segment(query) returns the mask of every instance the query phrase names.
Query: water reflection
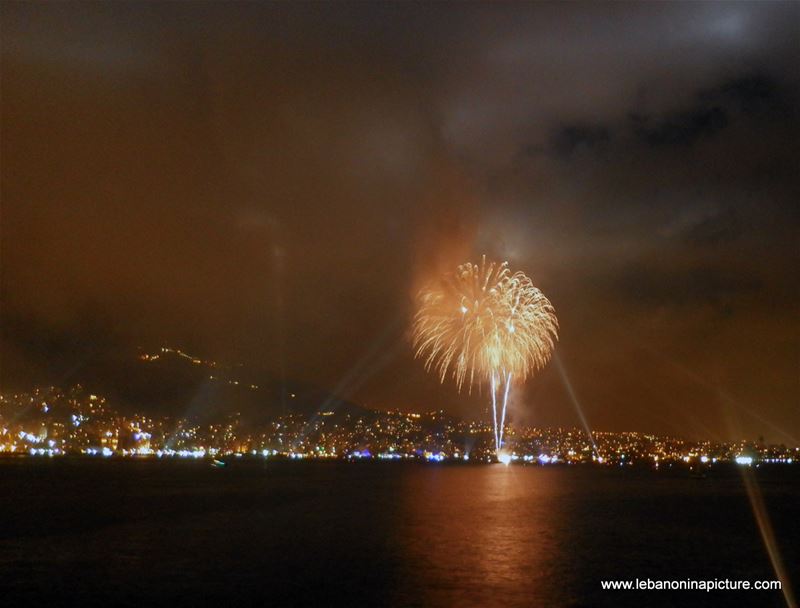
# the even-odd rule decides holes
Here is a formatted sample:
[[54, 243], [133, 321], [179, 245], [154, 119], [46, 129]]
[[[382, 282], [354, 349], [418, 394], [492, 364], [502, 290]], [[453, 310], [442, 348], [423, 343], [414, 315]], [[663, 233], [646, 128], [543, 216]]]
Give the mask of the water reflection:
[[479, 468], [443, 468], [430, 475], [411, 475], [406, 478], [403, 515], [398, 530], [399, 550], [405, 562], [397, 603], [403, 605], [447, 606], [452, 605], [510, 606], [552, 602], [560, 594], [553, 578], [551, 565], [557, 549], [562, 520], [558, 510], [548, 508], [559, 491], [558, 478], [538, 469], [497, 465]]

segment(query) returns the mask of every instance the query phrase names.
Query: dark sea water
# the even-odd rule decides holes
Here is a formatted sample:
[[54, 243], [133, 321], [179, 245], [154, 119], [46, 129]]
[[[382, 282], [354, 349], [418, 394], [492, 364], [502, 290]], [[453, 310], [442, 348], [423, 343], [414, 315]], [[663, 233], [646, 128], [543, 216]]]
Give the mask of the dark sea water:
[[[691, 479], [685, 471], [618, 470], [588, 467], [448, 466], [383, 463], [275, 463], [237, 461], [222, 470], [203, 462], [0, 459], [0, 605], [5, 606], [330, 606], [786, 606], [781, 591], [602, 591], [601, 579], [776, 579], [741, 474], [735, 470], [714, 472], [706, 479]], [[753, 470], [783, 563], [797, 590], [800, 570], [800, 469]]]

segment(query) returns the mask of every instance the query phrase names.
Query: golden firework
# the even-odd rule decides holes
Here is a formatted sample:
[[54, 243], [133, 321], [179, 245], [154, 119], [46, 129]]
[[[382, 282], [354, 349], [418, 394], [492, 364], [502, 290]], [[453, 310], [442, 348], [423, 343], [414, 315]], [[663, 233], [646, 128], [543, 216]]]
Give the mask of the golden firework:
[[[523, 380], [546, 365], [550, 359], [558, 336], [558, 322], [552, 304], [523, 272], [510, 273], [507, 263], [487, 263], [484, 255], [480, 264], [467, 263], [420, 292], [413, 327], [413, 339], [416, 357], [425, 359], [426, 370], [435, 369], [442, 383], [450, 372], [460, 391], [466, 380], [470, 391], [474, 385], [489, 382], [491, 389], [496, 456], [501, 460], [507, 405], [512, 380]], [[497, 398], [499, 388], [502, 398], [499, 418]]]
[[474, 385], [500, 378], [523, 380], [546, 365], [552, 354], [557, 337], [558, 323], [552, 304], [523, 272], [510, 273], [507, 263], [488, 262], [484, 256], [479, 264], [467, 263], [459, 266], [454, 273], [446, 275], [438, 282], [422, 290], [418, 297], [418, 307], [413, 326], [413, 339], [416, 357], [425, 359], [426, 370], [434, 369], [442, 382], [451, 373], [460, 391], [466, 381], [470, 390]]

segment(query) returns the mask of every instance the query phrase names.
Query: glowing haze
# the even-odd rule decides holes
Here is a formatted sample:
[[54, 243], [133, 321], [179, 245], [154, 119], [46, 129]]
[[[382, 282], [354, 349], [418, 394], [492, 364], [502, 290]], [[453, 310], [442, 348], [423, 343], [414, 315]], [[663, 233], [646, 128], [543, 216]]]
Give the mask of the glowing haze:
[[638, 431], [720, 441], [746, 438], [800, 444], [800, 326], [798, 322], [800, 234], [800, 43], [798, 2], [632, 3], [339, 3], [0, 3], [0, 80], [0, 390], [78, 383], [108, 360], [166, 344], [207, 359], [263, 369], [265, 376], [309, 383], [371, 408], [476, 416], [488, 391], [446, 390], [414, 357], [407, 338], [422, 285], [482, 253], [528, 273], [558, 309], [558, 360], [513, 392], [514, 422], [543, 426], [589, 425], [593, 430]]

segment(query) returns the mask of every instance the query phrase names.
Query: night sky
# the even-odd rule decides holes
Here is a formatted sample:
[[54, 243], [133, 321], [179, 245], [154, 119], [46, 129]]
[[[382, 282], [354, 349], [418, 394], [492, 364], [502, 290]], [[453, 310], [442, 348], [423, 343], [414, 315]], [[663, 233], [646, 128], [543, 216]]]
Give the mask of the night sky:
[[800, 105], [800, 3], [496, 4], [4, 3], [2, 11], [2, 388], [65, 382], [85, 361], [112, 351], [169, 344], [204, 357], [244, 363], [327, 388], [370, 407], [427, 410], [443, 407], [457, 414], [480, 416], [487, 395], [459, 395], [452, 384], [439, 385], [414, 359], [407, 331], [416, 289], [429, 277], [485, 253], [529, 274], [555, 305], [562, 327], [556, 362], [514, 394], [512, 417], [539, 425], [578, 425], [568, 382], [592, 429], [664, 432], [715, 439], [765, 436], [770, 441], [800, 444], [800, 245]]

